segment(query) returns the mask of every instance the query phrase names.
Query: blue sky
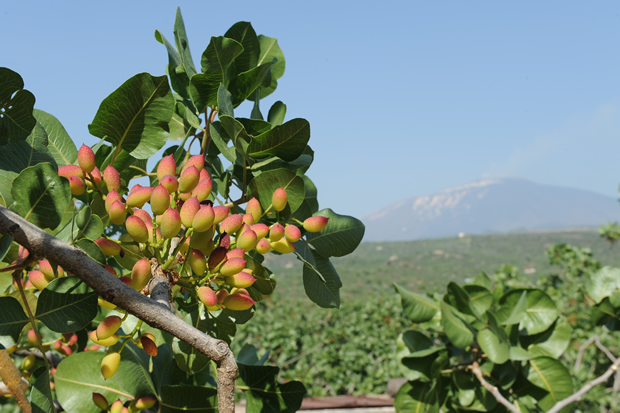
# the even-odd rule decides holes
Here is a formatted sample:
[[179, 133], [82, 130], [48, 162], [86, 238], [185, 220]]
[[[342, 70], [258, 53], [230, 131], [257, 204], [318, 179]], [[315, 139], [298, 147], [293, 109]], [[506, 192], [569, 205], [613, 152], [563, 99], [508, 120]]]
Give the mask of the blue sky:
[[[402, 199], [427, 194], [485, 177], [520, 177], [541, 183], [581, 188], [616, 197], [620, 174], [620, 3], [615, 1], [484, 1], [381, 1], [307, 1], [265, 2], [239, 1], [225, 9], [226, 3], [205, 1], [3, 2], [0, 12], [0, 64], [18, 72], [37, 99], [36, 107], [57, 116], [78, 146], [98, 142], [87, 131], [101, 101], [128, 78], [139, 72], [163, 75], [167, 61], [166, 49], [153, 38], [157, 28], [171, 40], [176, 7], [181, 6], [195, 62], [199, 59], [210, 37], [221, 35], [236, 21], [251, 21], [257, 33], [277, 38], [286, 58], [286, 72], [276, 92], [264, 101], [263, 108], [280, 99], [288, 106], [287, 118], [301, 117], [310, 120], [315, 161], [308, 173], [318, 186], [320, 206], [360, 217]], [[249, 116], [249, 107], [241, 107], [236, 114]]]

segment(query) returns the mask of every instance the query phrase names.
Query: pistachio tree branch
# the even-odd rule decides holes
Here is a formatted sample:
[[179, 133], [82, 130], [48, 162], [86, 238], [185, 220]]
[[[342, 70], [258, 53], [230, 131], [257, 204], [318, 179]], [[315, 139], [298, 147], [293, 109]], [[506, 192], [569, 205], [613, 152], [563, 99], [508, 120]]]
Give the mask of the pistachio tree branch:
[[576, 401], [579, 401], [584, 394], [597, 385], [605, 383], [615, 372], [617, 372], [620, 366], [620, 358], [617, 358], [604, 374], [593, 380], [589, 382], [585, 385], [579, 390], [570, 396], [556, 403], [547, 413], [557, 413], [563, 408]]
[[105, 300], [132, 314], [152, 327], [168, 332], [196, 349], [215, 362], [218, 367], [217, 387], [218, 395], [218, 406], [221, 413], [234, 413], [234, 383], [238, 370], [233, 354], [225, 342], [214, 338], [200, 331], [177, 317], [165, 306], [139, 293], [123, 283], [90, 258], [84, 251], [69, 245], [40, 229], [4, 207], [0, 206], [0, 233], [11, 235], [16, 242], [27, 248], [30, 252], [52, 260], [62, 266], [64, 270], [72, 273], [83, 281]]
[[492, 394], [500, 404], [504, 405], [507, 409], [514, 413], [521, 413], [521, 410], [519, 409], [502, 395], [497, 387], [494, 386], [487, 382], [483, 375], [482, 371], [477, 361], [474, 361], [471, 367], [474, 374], [480, 382], [484, 388]]
[[583, 343], [579, 350], [574, 367], [576, 369], [578, 369], [582, 361], [584, 351], [590, 344], [595, 343], [596, 347], [600, 349], [612, 362], [616, 362], [616, 357], [601, 343], [598, 335], [594, 335]]
[[0, 352], [0, 376], [9, 393], [13, 395], [16, 398], [18, 405], [23, 412], [28, 413], [32, 412], [31, 406], [25, 394], [25, 390], [23, 384], [23, 379], [20, 372], [15, 365], [6, 350], [2, 349]]

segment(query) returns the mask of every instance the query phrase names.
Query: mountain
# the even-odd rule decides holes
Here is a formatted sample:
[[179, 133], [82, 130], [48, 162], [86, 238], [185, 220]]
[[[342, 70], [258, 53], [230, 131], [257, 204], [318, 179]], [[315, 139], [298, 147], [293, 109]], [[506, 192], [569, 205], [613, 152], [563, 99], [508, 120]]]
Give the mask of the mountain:
[[433, 195], [417, 197], [401, 201], [362, 218], [366, 226], [365, 241], [386, 241], [409, 240], [456, 236], [460, 233], [475, 234], [602, 225], [608, 221], [620, 221], [620, 206], [616, 199], [584, 190], [539, 184], [526, 180], [514, 178], [501, 179], [484, 179], [461, 186], [447, 189]]

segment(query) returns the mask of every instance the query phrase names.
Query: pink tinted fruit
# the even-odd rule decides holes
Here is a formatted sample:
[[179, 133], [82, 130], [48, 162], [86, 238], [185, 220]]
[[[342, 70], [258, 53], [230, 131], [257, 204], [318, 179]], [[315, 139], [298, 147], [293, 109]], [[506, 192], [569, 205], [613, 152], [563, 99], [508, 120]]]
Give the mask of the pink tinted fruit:
[[130, 235], [136, 242], [140, 243], [144, 243], [148, 241], [149, 235], [147, 227], [142, 219], [134, 215], [128, 217], [125, 223], [125, 227]]
[[177, 166], [172, 154], [163, 158], [160, 162], [157, 168], [157, 176], [160, 180], [166, 175], [171, 175], [176, 176], [176, 172]]
[[279, 211], [278, 212], [283, 210], [286, 206], [287, 202], [287, 194], [285, 190], [281, 187], [277, 189], [276, 190], [272, 196], [272, 205], [274, 209], [274, 210]]
[[120, 176], [117, 170], [112, 166], [108, 165], [104, 171], [103, 176], [103, 180], [105, 184], [108, 191], [120, 191], [121, 187], [121, 183]]
[[174, 237], [178, 234], [180, 230], [182, 225], [179, 213], [175, 209], [169, 208], [162, 216], [160, 228], [161, 233], [164, 238], [169, 239]]
[[76, 176], [69, 176], [67, 179], [69, 180], [70, 190], [72, 194], [73, 195], [78, 196], [84, 193], [85, 191], [85, 186], [84, 181], [80, 178]]
[[96, 165], [95, 155], [91, 148], [83, 144], [78, 152], [78, 162], [80, 167], [84, 172], [89, 173], [93, 171]]
[[303, 226], [306, 231], [311, 232], [318, 232], [324, 229], [328, 225], [329, 218], [321, 216], [315, 216], [307, 218], [303, 223]]
[[199, 170], [195, 166], [191, 166], [184, 170], [181, 175], [179, 179], [179, 192], [183, 193], [190, 192], [196, 187], [199, 182], [200, 174]]
[[160, 184], [151, 192], [150, 199], [151, 209], [154, 215], [160, 215], [164, 213], [169, 207], [170, 200], [169, 195], [169, 191], [164, 186]]

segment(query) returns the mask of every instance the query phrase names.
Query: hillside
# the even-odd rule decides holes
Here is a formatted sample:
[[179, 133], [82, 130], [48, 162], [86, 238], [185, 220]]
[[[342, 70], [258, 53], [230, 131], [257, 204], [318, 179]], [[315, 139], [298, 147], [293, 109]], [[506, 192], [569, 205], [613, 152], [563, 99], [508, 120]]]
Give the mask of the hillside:
[[620, 221], [620, 207], [616, 199], [584, 190], [537, 184], [523, 179], [507, 178], [481, 180], [462, 186], [451, 188], [432, 195], [407, 199], [382, 209], [362, 218], [366, 226], [365, 241], [393, 241], [435, 238], [455, 236], [460, 233], [471, 234], [498, 233], [543, 229], [591, 226], [599, 226], [608, 221]]
[[[363, 242], [354, 253], [349, 256], [332, 260], [340, 275], [344, 285], [341, 291], [343, 297], [360, 298], [377, 292], [391, 294], [393, 281], [413, 289], [431, 291], [444, 288], [450, 280], [461, 282], [467, 277], [473, 277], [481, 271], [492, 273], [502, 264], [511, 264], [519, 267], [522, 272], [527, 269], [531, 278], [536, 279], [539, 275], [558, 271], [547, 263], [545, 252], [552, 245], [562, 243], [591, 248], [595, 257], [605, 265], [620, 266], [620, 245], [612, 246], [601, 238], [592, 230], [585, 231], [567, 230], [483, 235], [403, 242]], [[270, 254], [266, 258], [266, 266], [275, 273], [278, 283], [276, 292], [282, 296], [295, 298], [304, 297], [301, 263], [292, 255], [276, 256]]]

